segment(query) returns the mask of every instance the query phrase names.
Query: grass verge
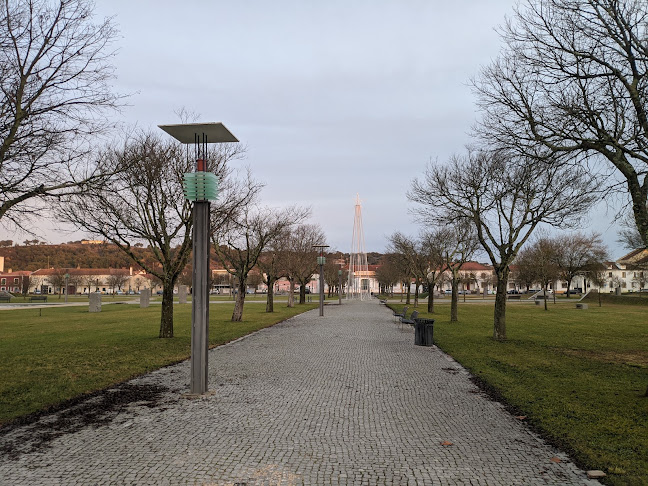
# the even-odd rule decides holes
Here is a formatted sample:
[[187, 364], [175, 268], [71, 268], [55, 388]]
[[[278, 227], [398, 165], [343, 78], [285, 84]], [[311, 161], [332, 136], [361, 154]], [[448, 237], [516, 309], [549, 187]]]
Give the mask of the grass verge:
[[[171, 339], [158, 339], [160, 307], [139, 308], [135, 305], [105, 305], [100, 313], [89, 314], [87, 307], [66, 307], [0, 311], [0, 425], [14, 419], [55, 405], [81, 395], [102, 389], [158, 368], [187, 359], [190, 355], [191, 305], [174, 305], [174, 325], [175, 337]], [[210, 306], [210, 346], [220, 345], [308, 310], [316, 308], [316, 303], [293, 307], [275, 306], [275, 313], [265, 313], [265, 305], [246, 305], [242, 322], [230, 322], [233, 304], [222, 303]]]
[[[435, 314], [429, 315], [419, 306], [420, 317], [435, 318], [435, 343], [473, 373], [478, 379], [494, 390], [516, 415], [525, 415], [531, 426], [570, 455], [583, 468], [604, 470], [608, 475], [604, 483], [618, 485], [648, 485], [648, 398], [643, 396], [648, 385], [648, 312], [640, 306], [608, 305], [581, 310], [565, 306], [552, 306], [547, 313], [541, 306], [507, 305], [507, 343], [493, 341], [493, 305], [470, 304], [459, 308], [459, 323], [449, 323], [449, 305], [439, 305]], [[399, 311], [403, 305], [393, 305]]]

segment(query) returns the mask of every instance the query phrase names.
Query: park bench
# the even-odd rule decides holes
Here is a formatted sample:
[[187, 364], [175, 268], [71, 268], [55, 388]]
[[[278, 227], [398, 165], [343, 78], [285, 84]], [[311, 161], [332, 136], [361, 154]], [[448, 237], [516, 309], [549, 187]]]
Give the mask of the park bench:
[[508, 295], [507, 296], [507, 300], [519, 300], [521, 299], [521, 295], [517, 294], [510, 294]]
[[407, 313], [408, 307], [404, 307], [402, 312], [401, 313], [397, 313], [394, 309], [393, 313], [393, 317], [396, 318], [400, 319], [401, 318], [405, 318]]
[[11, 299], [11, 296], [7, 295], [0, 295], [0, 302], [5, 302], [9, 303]]
[[408, 318], [404, 317], [400, 318], [401, 326], [402, 328], [402, 324], [408, 324], [413, 326], [415, 323], [415, 321], [418, 316], [418, 311], [413, 311], [410, 317], [411, 318]]
[[47, 301], [47, 296], [43, 295], [39, 296], [33, 296], [29, 298], [29, 301], [32, 302], [36, 302], [40, 301], [45, 302]]

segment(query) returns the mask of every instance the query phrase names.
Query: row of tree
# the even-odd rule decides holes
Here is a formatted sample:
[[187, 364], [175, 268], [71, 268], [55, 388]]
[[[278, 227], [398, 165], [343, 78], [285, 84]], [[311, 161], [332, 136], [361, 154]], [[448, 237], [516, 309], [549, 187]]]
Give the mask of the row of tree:
[[390, 236], [389, 253], [383, 261], [384, 262], [377, 272], [377, 278], [380, 284], [388, 288], [400, 282], [406, 290], [406, 303], [410, 304], [410, 283], [415, 282], [414, 305], [418, 305], [420, 287], [428, 290], [427, 310], [434, 313], [434, 290], [441, 282], [447, 271], [451, 276], [452, 299], [451, 308], [451, 320], [456, 322], [458, 309], [458, 290], [463, 278], [461, 271], [464, 264], [472, 258], [477, 248], [477, 240], [471, 226], [466, 224], [460, 224], [453, 227], [449, 226], [432, 230], [424, 230], [415, 238], [409, 237], [397, 232]]
[[[522, 247], [542, 224], [564, 229], [577, 225], [585, 213], [606, 194], [623, 188], [634, 218], [634, 229], [624, 235], [633, 243], [648, 247], [648, 116], [646, 110], [648, 98], [648, 49], [644, 34], [648, 26], [648, 12], [643, 1], [576, 0], [569, 2], [554, 0], [525, 0], [517, 6], [513, 15], [501, 29], [503, 47], [498, 57], [472, 81], [481, 115], [475, 126], [473, 143], [466, 153], [453, 155], [446, 163], [431, 163], [422, 178], [415, 179], [408, 196], [416, 206], [413, 213], [426, 225], [468, 225], [472, 227], [481, 248], [489, 258], [497, 278], [494, 330], [495, 340], [506, 340], [506, 291], [511, 267]], [[606, 171], [606, 160], [616, 172]]]
[[414, 214], [426, 225], [450, 226], [465, 225], [472, 227], [481, 248], [489, 258], [497, 278], [493, 336], [497, 340], [506, 340], [506, 290], [512, 265], [523, 246], [542, 224], [562, 229], [576, 226], [586, 212], [606, 195], [617, 194], [625, 204], [623, 208], [632, 221], [621, 235], [631, 248], [648, 248], [648, 45], [645, 34], [648, 29], [648, 11], [645, 0], [523, 0], [516, 5], [514, 13], [500, 29], [503, 46], [499, 56], [482, 70], [472, 82], [480, 115], [474, 127], [473, 142], [466, 152], [457, 154], [442, 163], [430, 163], [423, 177], [414, 180], [408, 197], [415, 205]]
[[[29, 216], [33, 214], [41, 215], [52, 204], [61, 220], [113, 243], [139, 266], [163, 282], [163, 297], [160, 337], [173, 337], [173, 288], [188, 262], [191, 252], [192, 206], [183, 196], [182, 175], [193, 170], [195, 161], [189, 157], [184, 146], [151, 133], [130, 131], [118, 138], [109, 117], [124, 103], [124, 96], [113, 92], [110, 85], [114, 77], [112, 44], [118, 34], [112, 18], [95, 23], [90, 0], [9, 0], [0, 6], [0, 224], [30, 230]], [[264, 249], [275, 244], [288, 231], [309, 233], [311, 238], [299, 239], [300, 246], [324, 242], [320, 229], [300, 225], [309, 213], [301, 207], [279, 210], [258, 206], [258, 195], [262, 186], [247, 173], [236, 177], [228, 163], [243, 157], [245, 149], [235, 144], [222, 144], [208, 152], [208, 169], [220, 178], [220, 198], [211, 211], [214, 249], [226, 269], [236, 274], [241, 290]], [[239, 291], [233, 319], [240, 319], [245, 292]], [[145, 243], [155, 258], [147, 260], [136, 248]], [[303, 282], [306, 271], [287, 270], [292, 279]], [[102, 144], [105, 134], [119, 141]], [[181, 121], [187, 121], [192, 115], [180, 112]]]
[[606, 271], [605, 262], [608, 258], [607, 250], [603, 244], [599, 235], [593, 234], [589, 236], [577, 234], [570, 234], [553, 237], [541, 236], [531, 244], [521, 250], [515, 261], [516, 269], [513, 276], [520, 285], [528, 289], [535, 284], [540, 285], [544, 295], [545, 309], [547, 311], [547, 291], [549, 286], [560, 280], [567, 283], [567, 297], [570, 297], [571, 282], [577, 277], [582, 277], [600, 287], [605, 283]]

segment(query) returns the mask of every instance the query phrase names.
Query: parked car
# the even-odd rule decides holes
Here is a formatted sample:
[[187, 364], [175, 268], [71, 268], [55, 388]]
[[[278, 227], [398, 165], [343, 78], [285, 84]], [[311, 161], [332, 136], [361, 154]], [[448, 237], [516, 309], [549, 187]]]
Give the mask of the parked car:
[[452, 290], [451, 289], [447, 289], [443, 292], [447, 295], [451, 295], [452, 294]]

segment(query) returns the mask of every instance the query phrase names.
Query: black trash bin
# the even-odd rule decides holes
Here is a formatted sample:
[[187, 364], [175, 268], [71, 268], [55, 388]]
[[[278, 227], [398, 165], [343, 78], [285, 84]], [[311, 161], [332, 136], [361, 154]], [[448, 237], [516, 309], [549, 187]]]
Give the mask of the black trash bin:
[[433, 333], [433, 326], [435, 319], [417, 318], [415, 320], [415, 345], [424, 346], [434, 346]]

